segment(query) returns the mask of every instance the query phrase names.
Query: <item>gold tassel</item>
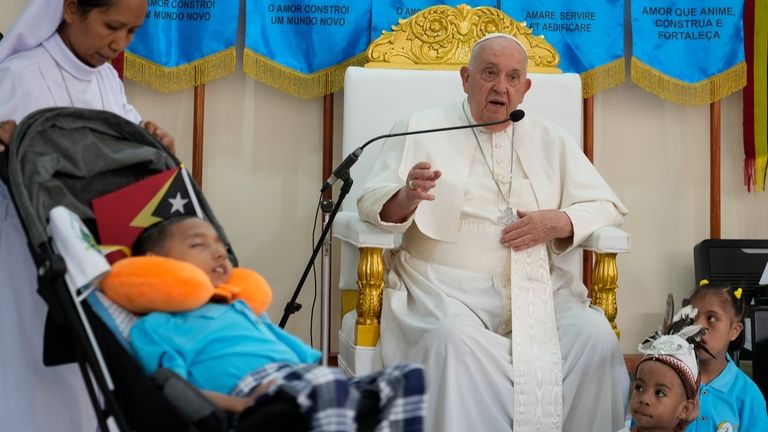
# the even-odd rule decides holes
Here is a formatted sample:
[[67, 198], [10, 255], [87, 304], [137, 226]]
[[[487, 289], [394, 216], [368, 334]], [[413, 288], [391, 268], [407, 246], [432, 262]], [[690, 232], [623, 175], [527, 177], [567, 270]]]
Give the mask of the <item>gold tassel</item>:
[[580, 74], [582, 85], [583, 98], [588, 98], [599, 92], [623, 83], [625, 80], [625, 63], [624, 58], [620, 58]]
[[661, 98], [680, 105], [693, 106], [701, 106], [717, 101], [742, 88], [746, 85], [747, 74], [746, 63], [742, 62], [719, 74], [693, 84], [687, 83], [664, 74], [633, 57], [631, 61], [631, 80], [640, 87], [656, 95]]
[[187, 64], [174, 67], [165, 67], [130, 52], [125, 53], [125, 77], [140, 84], [146, 85], [155, 90], [168, 93], [179, 91], [212, 81], [221, 78], [234, 72], [236, 63], [236, 55], [235, 46]]
[[309, 74], [304, 74], [279, 64], [257, 53], [247, 47], [244, 51], [243, 64], [243, 69], [246, 74], [254, 79], [291, 95], [305, 99], [322, 96], [338, 91], [343, 87], [344, 74], [347, 67], [352, 66], [362, 66], [365, 62], [365, 53], [362, 53], [334, 66]]

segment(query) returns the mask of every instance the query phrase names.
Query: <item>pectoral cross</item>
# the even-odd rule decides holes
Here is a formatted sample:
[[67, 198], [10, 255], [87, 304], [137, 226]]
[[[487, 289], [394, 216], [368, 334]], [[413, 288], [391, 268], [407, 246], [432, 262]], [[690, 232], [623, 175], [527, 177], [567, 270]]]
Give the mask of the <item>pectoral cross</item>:
[[511, 207], [507, 207], [501, 210], [501, 216], [497, 220], [505, 226], [517, 220], [518, 218], [515, 211]]

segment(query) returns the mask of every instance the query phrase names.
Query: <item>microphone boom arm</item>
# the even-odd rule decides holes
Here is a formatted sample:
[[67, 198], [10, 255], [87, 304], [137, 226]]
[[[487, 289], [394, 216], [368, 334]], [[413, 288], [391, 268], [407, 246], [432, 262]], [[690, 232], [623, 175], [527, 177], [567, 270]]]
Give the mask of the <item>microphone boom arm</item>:
[[473, 124], [404, 132], [386, 134], [375, 137], [369, 140], [349, 154], [334, 170], [332, 175], [325, 181], [321, 189], [321, 194], [331, 187], [337, 180], [341, 179], [343, 183], [336, 203], [333, 208], [317, 242], [314, 247], [310, 258], [289, 302], [285, 306], [283, 314], [279, 323], [279, 327], [284, 328], [290, 316], [301, 308], [301, 304], [297, 302], [298, 297], [325, 239], [329, 233], [336, 215], [344, 199], [352, 188], [353, 180], [349, 174], [349, 170], [357, 161], [365, 148], [372, 143], [380, 139], [411, 135], [440, 132], [468, 128], [492, 126], [501, 124], [510, 121], [514, 123], [522, 119], [525, 115], [522, 110], [515, 110], [505, 119], [492, 122]]
[[520, 109], [512, 111], [508, 117], [502, 120], [490, 122], [463, 125], [404, 132], [393, 133], [377, 136], [369, 140], [349, 154], [337, 167], [329, 178], [324, 183], [321, 189], [321, 193], [323, 193], [332, 186], [339, 179], [345, 179], [349, 177], [349, 171], [359, 158], [365, 148], [372, 143], [381, 139], [410, 135], [414, 135], [447, 131], [461, 129], [492, 126], [501, 124], [510, 121], [514, 123], [520, 121], [524, 116], [524, 112]]

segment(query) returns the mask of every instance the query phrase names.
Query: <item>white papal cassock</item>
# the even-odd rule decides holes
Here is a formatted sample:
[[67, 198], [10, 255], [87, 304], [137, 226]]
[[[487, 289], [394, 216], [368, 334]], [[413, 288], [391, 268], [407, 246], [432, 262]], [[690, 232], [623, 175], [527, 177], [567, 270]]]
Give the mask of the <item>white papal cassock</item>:
[[[589, 306], [584, 285], [571, 272], [560, 266], [555, 256], [570, 251], [599, 227], [619, 224], [627, 210], [576, 145], [561, 129], [530, 116], [497, 134], [478, 130], [476, 139], [470, 130], [395, 138], [385, 143], [357, 203], [362, 219], [404, 235], [402, 246], [385, 256], [389, 271], [386, 278], [379, 348], [385, 365], [406, 361], [425, 364], [428, 376], [428, 424], [431, 431], [509, 431], [514, 421], [515, 431], [535, 430], [613, 432], [623, 427], [629, 382], [621, 351], [607, 320], [599, 310]], [[574, 236], [517, 253], [499, 244], [503, 224], [497, 220], [508, 203], [516, 210], [563, 209], [572, 220]], [[422, 202], [414, 214], [402, 224], [383, 223], [378, 215], [384, 203], [403, 186], [409, 169], [418, 161], [428, 161], [443, 174], [433, 191], [437, 199]], [[395, 126], [396, 131], [426, 129], [469, 122], [465, 104], [423, 112]]]

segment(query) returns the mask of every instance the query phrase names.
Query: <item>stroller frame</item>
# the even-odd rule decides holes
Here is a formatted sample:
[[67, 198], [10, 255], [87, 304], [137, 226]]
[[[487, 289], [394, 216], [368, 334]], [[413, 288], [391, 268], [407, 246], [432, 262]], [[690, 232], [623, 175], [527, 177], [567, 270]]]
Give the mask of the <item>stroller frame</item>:
[[[124, 412], [115, 383], [97, 338], [114, 338], [110, 343], [125, 351], [116, 338], [85, 301], [94, 288], [66, 287], [65, 275], [68, 269], [63, 258], [55, 249], [46, 231], [46, 218], [53, 207], [62, 205], [73, 211], [85, 221], [95, 222], [89, 206], [91, 199], [161, 171], [181, 166], [180, 161], [152, 136], [140, 127], [110, 112], [72, 108], [48, 108], [29, 114], [19, 125], [7, 153], [8, 165], [6, 180], [28, 239], [28, 245], [38, 270], [38, 292], [48, 305], [44, 351], [44, 363], [49, 366], [74, 362], [78, 364], [100, 428], [107, 431], [110, 416], [121, 431], [136, 429]], [[226, 430], [227, 417], [198, 391], [179, 377], [169, 377], [166, 369], [153, 378], [164, 394], [175, 394], [180, 400], [176, 406], [167, 405], [159, 409], [171, 410], [160, 416], [161, 420], [168, 420], [174, 413], [177, 417], [157, 430], [167, 430], [170, 424], [183, 425], [192, 430]], [[38, 154], [61, 151], [59, 165], [53, 169], [49, 178], [41, 175], [32, 162]], [[198, 187], [192, 183], [192, 189], [205, 216], [214, 226], [227, 246], [231, 259], [237, 263], [230, 244]], [[127, 167], [116, 163], [120, 151], [127, 153], [130, 160]], [[85, 191], [71, 191], [66, 186], [75, 184], [88, 185]], [[100, 166], [86, 168], [87, 173], [78, 173], [72, 169], [87, 167], [89, 161]], [[173, 412], [190, 406], [198, 412]], [[150, 420], [141, 430], [155, 430]], [[107, 180], [111, 169], [117, 173], [116, 178]], [[70, 140], [73, 136], [86, 137], [82, 141]], [[92, 176], [99, 176], [99, 181], [91, 180]]]
[[[122, 431], [223, 431], [234, 427], [231, 419], [189, 383], [168, 369], [159, 369], [150, 379], [113, 332], [86, 300], [94, 288], [69, 287], [66, 280], [67, 266], [65, 260], [56, 250], [47, 230], [47, 218], [53, 207], [64, 206], [76, 215], [92, 233], [96, 232], [94, 215], [89, 205], [93, 199], [168, 169], [183, 167], [178, 159], [142, 128], [110, 112], [73, 108], [48, 108], [31, 113], [19, 124], [9, 150], [0, 156], [8, 159], [8, 171], [3, 173], [27, 237], [28, 245], [38, 270], [38, 292], [48, 305], [44, 346], [44, 362], [48, 367], [77, 361], [101, 430], [109, 430], [109, 418]], [[308, 425], [293, 397], [278, 394], [268, 405], [252, 406], [239, 415], [236, 430], [251, 428], [287, 432], [307, 430]], [[359, 430], [374, 430], [379, 416], [379, 395], [363, 392], [361, 396], [356, 418]], [[226, 246], [233, 265], [238, 265], [230, 242], [196, 184], [188, 181], [188, 190], [196, 196], [198, 206]], [[37, 169], [36, 161], [38, 157], [50, 165]]]

